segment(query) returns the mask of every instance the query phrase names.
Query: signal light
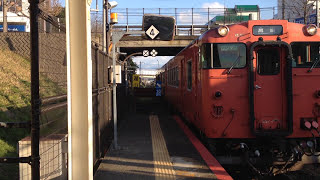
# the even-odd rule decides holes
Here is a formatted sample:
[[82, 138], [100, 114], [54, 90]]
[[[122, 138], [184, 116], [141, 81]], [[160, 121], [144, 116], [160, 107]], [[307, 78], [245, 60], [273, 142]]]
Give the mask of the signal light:
[[118, 14], [116, 13], [111, 13], [110, 16], [110, 22], [111, 24], [115, 24], [118, 23]]
[[227, 35], [229, 32], [229, 28], [226, 26], [220, 26], [218, 29], [218, 34], [223, 37], [227, 36]]
[[312, 127], [316, 129], [318, 129], [319, 125], [316, 121], [313, 121], [312, 123]]
[[316, 34], [317, 32], [317, 26], [313, 24], [312, 24], [305, 26], [306, 31], [308, 34], [308, 35], [312, 36]]

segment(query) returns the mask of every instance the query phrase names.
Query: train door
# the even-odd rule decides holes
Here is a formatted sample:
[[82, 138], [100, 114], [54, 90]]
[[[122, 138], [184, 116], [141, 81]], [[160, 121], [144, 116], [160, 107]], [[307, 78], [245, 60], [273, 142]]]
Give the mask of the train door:
[[263, 47], [257, 47], [254, 49], [253, 70], [253, 89], [254, 127], [256, 132], [270, 132], [286, 130], [287, 128], [288, 114], [287, 83], [287, 68], [292, 68], [287, 66], [287, 47], [277, 46], [265, 46]]
[[185, 68], [184, 63], [184, 59], [181, 59], [180, 64], [180, 77], [179, 79], [180, 83], [179, 81], [180, 86], [179, 90], [180, 90], [179, 94], [180, 98], [180, 109], [181, 107], [180, 112], [182, 112], [183, 114], [184, 108], [184, 83], [185, 85], [184, 78]]
[[[199, 83], [199, 48], [195, 47], [194, 50], [194, 62], [194, 73], [193, 73], [195, 77], [194, 78], [194, 88], [195, 104], [201, 104], [201, 97], [199, 93], [200, 92]], [[197, 121], [198, 121], [199, 117], [199, 113], [200, 109], [198, 108], [201, 106], [196, 106], [196, 109], [194, 109], [194, 120]]]
[[194, 89], [192, 79], [193, 81], [193, 67], [192, 58], [188, 58], [186, 59], [185, 60], [185, 68], [184, 66], [185, 73], [184, 84], [183, 90], [184, 94], [183, 95], [184, 109], [184, 113], [187, 120], [189, 121], [193, 120], [193, 116], [194, 108], [193, 110], [194, 104], [194, 96], [193, 91]]

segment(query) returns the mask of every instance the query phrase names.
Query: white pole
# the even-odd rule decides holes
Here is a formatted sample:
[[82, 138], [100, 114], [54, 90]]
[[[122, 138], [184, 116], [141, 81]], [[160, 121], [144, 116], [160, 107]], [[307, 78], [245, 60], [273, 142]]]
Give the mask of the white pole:
[[116, 71], [115, 69], [116, 65], [116, 61], [115, 50], [116, 42], [113, 41], [114, 45], [113, 43], [112, 50], [113, 66], [113, 106], [114, 122], [114, 149], [118, 149], [117, 136], [117, 106], [116, 89]]
[[67, 24], [66, 28], [67, 66], [68, 88], [68, 180], [93, 180], [93, 150], [92, 97], [92, 73], [91, 50], [91, 34], [90, 9], [91, 1], [80, 1], [66, 0], [66, 20]]

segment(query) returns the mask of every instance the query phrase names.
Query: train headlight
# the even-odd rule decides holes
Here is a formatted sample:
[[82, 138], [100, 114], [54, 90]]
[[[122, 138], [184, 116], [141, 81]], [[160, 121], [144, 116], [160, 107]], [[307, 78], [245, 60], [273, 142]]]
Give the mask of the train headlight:
[[220, 36], [225, 37], [229, 32], [229, 28], [226, 26], [222, 26], [218, 28], [218, 33]]
[[313, 24], [308, 25], [306, 27], [306, 31], [308, 34], [308, 35], [312, 36], [316, 34], [317, 32], [317, 26]]

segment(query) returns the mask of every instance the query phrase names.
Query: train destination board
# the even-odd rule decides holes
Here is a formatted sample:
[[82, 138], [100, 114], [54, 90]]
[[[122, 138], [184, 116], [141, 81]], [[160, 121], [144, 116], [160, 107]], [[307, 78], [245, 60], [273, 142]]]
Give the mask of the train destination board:
[[280, 25], [255, 25], [257, 26], [253, 26], [253, 34], [256, 35], [282, 35], [283, 33], [283, 27]]

